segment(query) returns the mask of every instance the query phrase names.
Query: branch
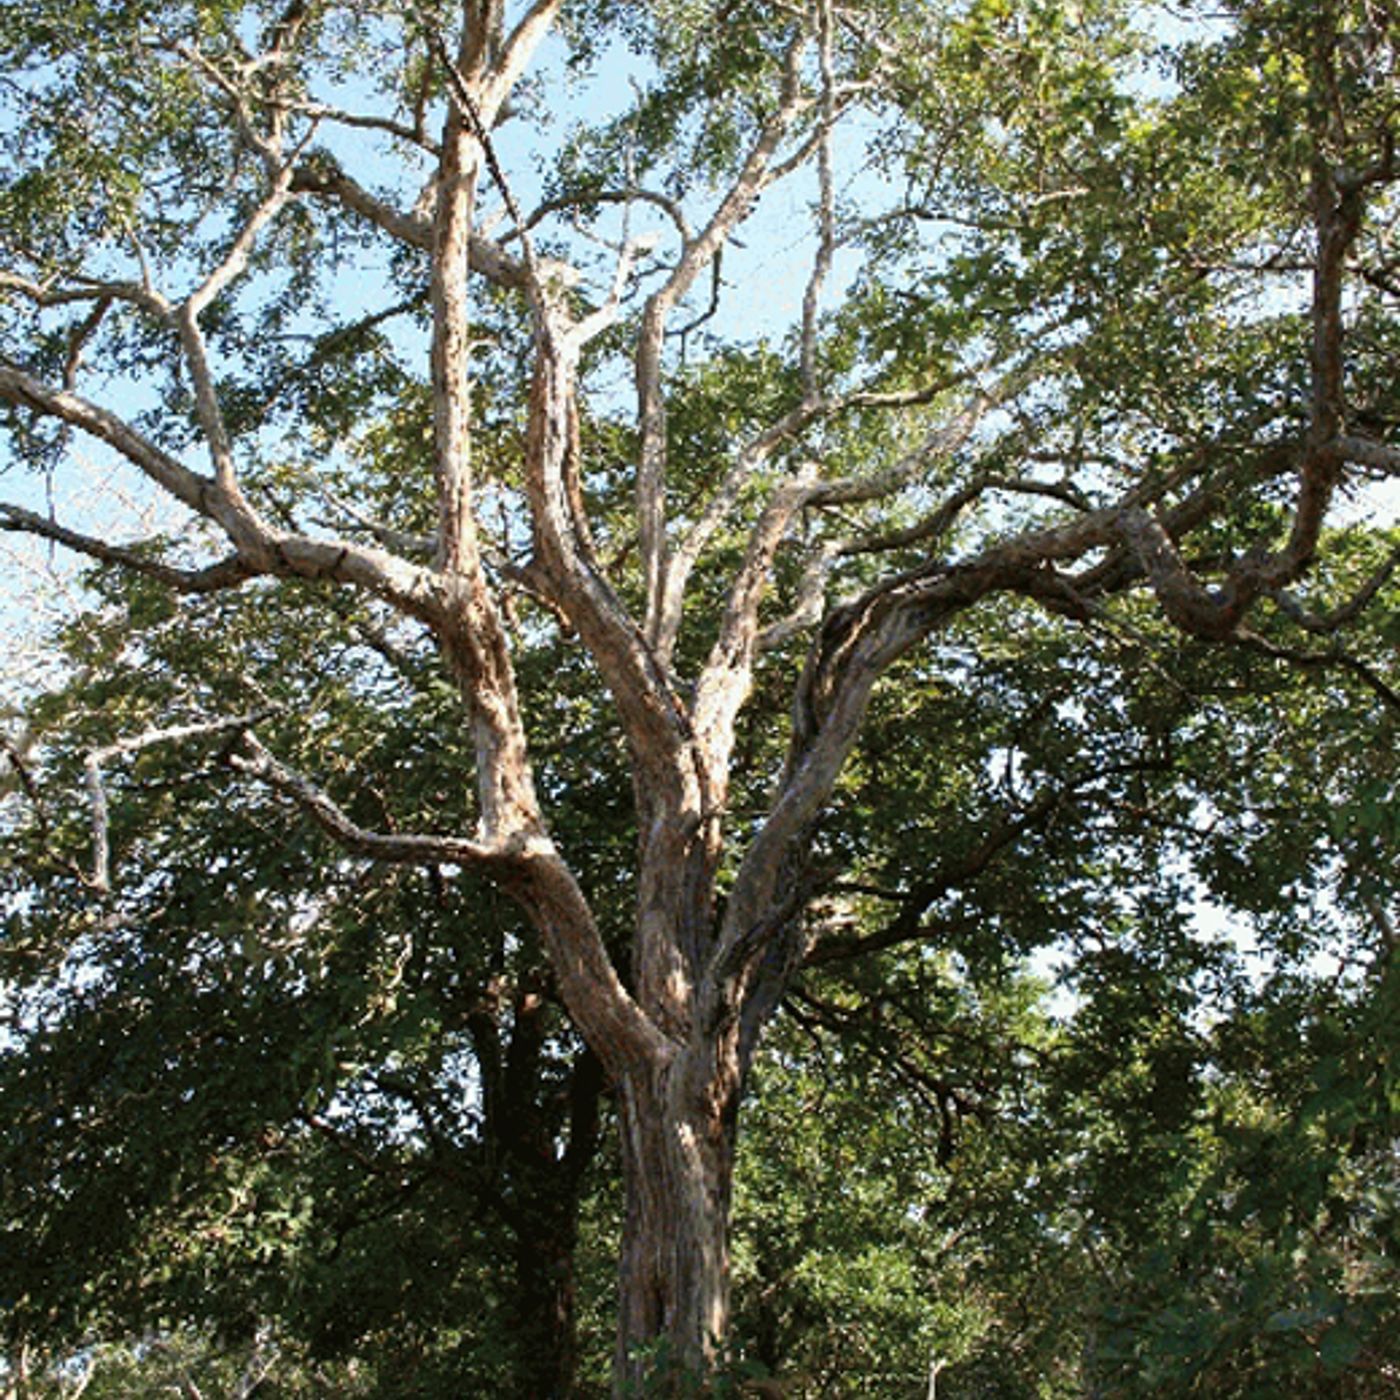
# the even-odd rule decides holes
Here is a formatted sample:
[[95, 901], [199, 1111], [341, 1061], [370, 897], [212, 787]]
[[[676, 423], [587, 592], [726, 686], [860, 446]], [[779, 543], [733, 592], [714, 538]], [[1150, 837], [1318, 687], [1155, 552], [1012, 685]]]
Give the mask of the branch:
[[163, 317], [168, 314], [169, 304], [144, 284], [120, 281], [111, 282], [96, 280], [59, 288], [48, 282], [40, 283], [0, 269], [0, 288], [16, 291], [40, 307], [49, 308], [90, 302], [99, 304], [105, 301], [120, 300], [136, 305]]
[[[478, 105], [457, 65], [453, 62], [441, 37], [434, 30], [430, 42], [447, 78], [452, 101], [467, 122], [467, 126], [482, 153], [492, 178], [501, 194], [521, 242], [522, 256], [525, 271], [524, 286], [535, 306], [537, 325], [541, 334], [548, 335], [552, 329], [547, 282], [524, 218], [496, 154], [489, 130], [490, 98]], [[541, 0], [536, 9], [548, 9], [551, 13], [557, 6], [557, 0]]]
[[269, 191], [241, 227], [221, 262], [210, 272], [186, 300], [183, 310], [192, 321], [229, 285], [245, 271], [255, 243], [263, 230], [289, 201], [295, 168], [293, 162], [310, 139], [310, 132], [290, 160], [276, 172]]
[[538, 46], [548, 32], [562, 6], [562, 0], [535, 0], [503, 44], [485, 88], [482, 114], [494, 129], [500, 113]]
[[[239, 751], [228, 754], [227, 763], [237, 771], [259, 780], [291, 799], [314, 819], [338, 844], [354, 854], [387, 863], [421, 865], [453, 865], [465, 868], [497, 867], [519, 854], [506, 848], [451, 836], [375, 833], [355, 824], [324, 790], [302, 774], [278, 761], [252, 733], [243, 733]], [[247, 731], [256, 717], [241, 726]]]
[[1308, 631], [1319, 634], [1336, 633], [1353, 621], [1369, 606], [1400, 564], [1400, 545], [1397, 545], [1382, 564], [1349, 601], [1328, 613], [1319, 615], [1308, 612], [1297, 600], [1283, 590], [1276, 590], [1273, 596], [1281, 611], [1293, 621]]
[[[886, 394], [862, 390], [828, 399], [806, 397], [776, 422], [769, 425], [741, 448], [722, 482], [669, 556], [662, 602], [658, 649], [664, 656], [673, 648], [681, 627], [685, 591], [697, 562], [714, 533], [726, 522], [747, 483], [778, 448], [815, 423], [857, 407], [907, 407], [927, 404], [971, 374], [941, 379], [918, 389]], [[924, 464], [929, 448], [929, 444], [902, 459], [904, 466], [880, 477], [863, 479], [870, 499], [898, 490]], [[812, 497], [805, 504], [824, 504], [828, 492], [832, 503], [845, 503], [866, 497], [851, 493], [854, 483], [828, 483], [818, 488], [820, 498]]]
[[[400, 242], [430, 253], [433, 246], [433, 227], [431, 219], [404, 213], [376, 197], [342, 171], [337, 163], [323, 152], [318, 152], [312, 162], [299, 166], [292, 177], [292, 193], [308, 193], [333, 200]], [[497, 242], [474, 232], [468, 236], [468, 263], [470, 270], [503, 289], [523, 290], [528, 287], [528, 272], [523, 262], [510, 256]], [[556, 283], [568, 283], [576, 274], [568, 264], [547, 258], [541, 260], [547, 276]]]
[[648, 203], [662, 210], [674, 225], [683, 245], [691, 241], [692, 233], [681, 204], [664, 194], [633, 185], [617, 190], [587, 190], [561, 195], [539, 204], [526, 221], [526, 227], [532, 229], [552, 213], [593, 204], [629, 204], [635, 202]]
[[356, 825], [324, 790], [274, 758], [252, 733], [245, 731], [238, 750], [228, 756], [230, 765], [289, 797], [346, 850], [371, 859], [400, 864], [453, 865], [494, 875], [504, 890], [520, 903], [543, 936], [563, 999], [584, 1036], [615, 1077], [631, 1071], [644, 1062], [657, 1068], [671, 1056], [674, 1049], [622, 985], [610, 960], [583, 892], [545, 834], [516, 833], [495, 844], [447, 836], [374, 833]]
[[828, 579], [846, 548], [845, 540], [826, 541], [807, 562], [799, 581], [794, 605], [787, 615], [759, 632], [755, 645], [760, 652], [773, 649], [784, 644], [800, 632], [816, 624], [822, 616]]
[[[751, 1022], [755, 1007], [773, 1005], [776, 996], [769, 976], [759, 974], [763, 961], [781, 953], [791, 869], [859, 734], [876, 681], [917, 644], [977, 602], [995, 593], [1017, 593], [1081, 621], [1093, 617], [1099, 598], [1135, 584], [1143, 572], [1115, 556], [1076, 577], [1062, 573], [1057, 566], [1120, 543], [1123, 517], [1167, 491], [1170, 479], [1134, 486], [1115, 507], [1087, 512], [1067, 523], [1029, 530], [991, 544], [963, 563], [934, 561], [870, 588], [863, 596], [831, 613], [810, 651], [795, 698], [790, 750], [768, 815], [746, 851], [732, 885], [707, 980], [728, 982], [729, 992], [711, 990], [711, 996], [748, 998], [753, 1006], [740, 1008], [741, 1017]], [[1238, 471], [1280, 470], [1294, 455], [1287, 446], [1208, 478], [1195, 492], [1163, 517], [1162, 531], [1183, 532], [1198, 521]]]
[[1171, 536], [1162, 524], [1141, 507], [1132, 507], [1121, 512], [1118, 519], [1119, 530], [1131, 546], [1164, 611], [1172, 622], [1188, 634], [1212, 640], [1222, 640], [1232, 635], [1243, 613], [1245, 600], [1234, 590], [1209, 590], [1196, 579], [1181, 557]]
[[403, 125], [389, 118], [351, 112], [325, 104], [313, 102], [287, 101], [276, 105], [283, 109], [318, 123], [327, 122], [352, 128], [382, 132], [435, 156], [439, 153], [437, 145], [420, 131]]
[[801, 87], [799, 67], [806, 36], [799, 36], [788, 49], [779, 108], [764, 126], [723, 200], [699, 235], [687, 243], [671, 276], [647, 301], [638, 338], [634, 374], [637, 393], [640, 440], [637, 486], [639, 548], [645, 584], [647, 639], [665, 663], [675, 631], [668, 613], [668, 563], [666, 557], [666, 415], [662, 383], [662, 357], [667, 319], [676, 302], [685, 295], [701, 271], [716, 257], [734, 229], [749, 213], [761, 192], [779, 175], [773, 168], [774, 155], [798, 114], [810, 103]]
[[817, 942], [808, 957], [806, 965], [818, 965], [857, 957], [869, 952], [886, 949], [927, 936], [923, 921], [933, 903], [954, 888], [963, 887], [981, 876], [1025, 834], [1045, 826], [1061, 808], [1110, 778], [1171, 770], [1169, 760], [1145, 759], [1088, 770], [1044, 790], [1011, 814], [960, 860], [944, 865], [904, 894], [895, 896], [904, 908], [886, 927], [875, 932]]
[[0, 361], [0, 400], [67, 423], [108, 444], [156, 484], [194, 512], [214, 519], [212, 479], [195, 473], [146, 438], [119, 417], [69, 391], [52, 389], [9, 362]]
[[626, 240], [619, 253], [612, 284], [607, 297], [602, 305], [579, 321], [568, 332], [573, 343], [580, 347], [597, 336], [614, 323], [621, 305], [622, 295], [637, 256], [649, 252], [655, 245], [655, 238], [649, 234]]
[[[427, 560], [432, 558], [436, 545], [432, 537], [403, 530], [376, 519], [339, 495], [318, 479], [316, 483], [317, 489], [327, 505], [364, 531], [381, 545], [405, 557]], [[319, 520], [314, 523], [330, 525], [334, 522]]]
[[1012, 494], [1037, 495], [1060, 501], [1079, 511], [1089, 511], [1090, 504], [1079, 491], [1067, 484], [1021, 480], [983, 473], [956, 492], [922, 520], [904, 530], [851, 542], [842, 551], [849, 556], [902, 549], [921, 542], [939, 540], [950, 530], [963, 510], [988, 492], [1003, 491]]
[[832, 263], [835, 245], [834, 186], [831, 153], [831, 137], [835, 119], [835, 78], [833, 69], [831, 0], [820, 0], [817, 7], [819, 65], [821, 77], [820, 120], [818, 131], [817, 165], [819, 198], [818, 245], [803, 301], [800, 346], [800, 371], [804, 397], [811, 400], [818, 397], [817, 370], [817, 322], [822, 290]]
[[199, 320], [204, 309], [245, 270], [259, 234], [288, 202], [294, 167], [289, 163], [276, 172], [271, 189], [239, 231], [226, 255], [181, 305], [173, 318], [193, 383], [197, 416], [211, 454], [218, 491], [241, 516], [247, 513], [238, 485], [231, 438], [227, 429]]
[[1370, 439], [1347, 434], [1343, 434], [1336, 439], [1335, 447], [1344, 459], [1357, 464], [1377, 469], [1389, 475], [1400, 475], [1400, 448]]
[[1311, 652], [1280, 646], [1252, 632], [1242, 632], [1238, 640], [1248, 648], [1304, 669], [1321, 669], [1334, 668], [1348, 671], [1355, 675], [1375, 693], [1382, 702], [1390, 708], [1400, 712], [1400, 694], [1376, 673], [1367, 663], [1336, 646], [1325, 651]]
[[116, 565], [152, 578], [178, 591], [194, 593], [208, 593], [239, 586], [254, 572], [235, 555], [198, 570], [182, 569], [165, 563], [142, 552], [142, 546], [116, 546], [66, 528], [38, 514], [14, 505], [0, 503], [0, 530], [20, 531], [42, 537], [105, 563]]
[[[953, 418], [936, 426], [919, 446], [882, 471], [871, 475], [824, 482], [812, 493], [809, 503], [815, 507], [858, 504], [880, 499], [893, 494], [908, 484], [935, 459], [950, 456], [964, 446], [989, 412], [1006, 403], [1029, 385], [1043, 364], [1034, 360], [1005, 374], [990, 387], [977, 389]], [[860, 395], [854, 400], [864, 404], [881, 401], [874, 396]], [[924, 390], [912, 402], [922, 402]]]
[[[28, 798], [43, 826], [47, 825], [45, 808], [27, 763], [36, 743], [35, 731], [27, 724], [23, 724], [17, 736], [0, 732], [0, 760], [0, 798], [6, 798], [17, 784]], [[8, 773], [7, 769], [13, 769], [13, 781]]]
[[110, 894], [109, 808], [101, 770], [103, 764], [115, 758], [142, 751], [162, 743], [177, 743], [188, 739], [246, 730], [267, 716], [268, 711], [219, 720], [153, 730], [88, 751], [83, 760], [91, 808], [91, 825], [93, 840], [93, 870], [85, 882], [100, 895]]
[[69, 423], [108, 445], [160, 487], [195, 513], [217, 524], [236, 547], [241, 564], [251, 574], [333, 580], [360, 586], [422, 620], [432, 621], [440, 615], [441, 602], [435, 580], [428, 571], [387, 552], [339, 540], [322, 541], [272, 530], [241, 497], [221, 494], [214, 480], [190, 470], [116, 415], [70, 392], [53, 389], [14, 366], [0, 361], [0, 400]]
[[[760, 648], [759, 611], [770, 581], [774, 559], [796, 512], [807, 506], [887, 494], [908, 482], [934, 458], [951, 455], [965, 445], [986, 412], [1009, 388], [1022, 382], [1022, 375], [1013, 374], [994, 390], [982, 392], [950, 422], [939, 426], [920, 447], [883, 474], [859, 483], [822, 483], [813, 464], [777, 490], [750, 533], [745, 557], [729, 589], [719, 633], [696, 689], [695, 713], [697, 729], [721, 746], [728, 742], [738, 710], [746, 697], [754, 660]], [[810, 585], [825, 578], [826, 569], [819, 568], [803, 581]], [[971, 500], [982, 489], [975, 484], [966, 495]]]

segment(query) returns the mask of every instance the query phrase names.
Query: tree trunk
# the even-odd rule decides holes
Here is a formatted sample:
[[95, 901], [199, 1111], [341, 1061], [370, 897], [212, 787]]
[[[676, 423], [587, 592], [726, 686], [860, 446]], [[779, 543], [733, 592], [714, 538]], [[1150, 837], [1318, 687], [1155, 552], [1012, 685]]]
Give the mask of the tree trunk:
[[571, 1208], [565, 1218], [545, 1222], [545, 1228], [519, 1235], [516, 1254], [516, 1317], [512, 1340], [515, 1351], [514, 1382], [517, 1400], [568, 1400], [575, 1392], [577, 1361], [574, 1254], [576, 1241], [576, 1212]]
[[[619, 1086], [625, 1212], [620, 1262], [618, 1346], [614, 1374], [615, 1394], [647, 1384], [647, 1395], [693, 1394], [710, 1374], [727, 1330], [729, 1301], [729, 1231], [738, 1093], [737, 1058], [726, 1055], [717, 1074], [713, 1045], [707, 1057], [692, 1049], [677, 1057], [655, 1083], [639, 1074]], [[697, 1062], [710, 1061], [707, 1074]]]

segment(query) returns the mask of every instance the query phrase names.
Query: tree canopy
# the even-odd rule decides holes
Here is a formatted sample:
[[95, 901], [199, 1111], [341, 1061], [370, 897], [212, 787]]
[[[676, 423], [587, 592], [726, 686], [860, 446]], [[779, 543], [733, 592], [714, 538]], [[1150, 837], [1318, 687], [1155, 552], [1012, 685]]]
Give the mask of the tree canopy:
[[[86, 5], [0, 4], [1, 122], [15, 159], [0, 177], [1, 526], [84, 560], [84, 605], [53, 638], [53, 681], [18, 705], [3, 743], [0, 1302], [12, 1387], [218, 1385], [230, 1392], [561, 1395], [767, 1384], [799, 1393], [924, 1394], [930, 1368], [985, 1394], [1378, 1394], [1395, 1371], [1396, 524], [1396, 377], [1396, 16], [1374, 0], [1174, 8], [1088, 3], [591, 3]], [[134, 536], [62, 487], [80, 461], [156, 503], [160, 533]]]

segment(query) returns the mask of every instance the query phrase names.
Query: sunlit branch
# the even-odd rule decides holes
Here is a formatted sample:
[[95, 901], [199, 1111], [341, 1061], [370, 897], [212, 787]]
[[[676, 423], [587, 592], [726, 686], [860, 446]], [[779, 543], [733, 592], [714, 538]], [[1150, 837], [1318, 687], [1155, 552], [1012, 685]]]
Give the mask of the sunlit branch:
[[387, 524], [374, 518], [337, 494], [319, 480], [316, 487], [328, 506], [383, 546], [406, 558], [428, 560], [432, 558], [437, 543], [431, 536], [412, 533]]
[[848, 546], [845, 540], [825, 541], [805, 562], [792, 607], [784, 617], [759, 631], [755, 644], [760, 652], [777, 648], [820, 621], [825, 607], [827, 581]]
[[832, 15], [830, 0], [818, 0], [818, 47], [821, 82], [819, 137], [817, 152], [818, 197], [818, 243], [813, 265], [803, 298], [800, 346], [800, 375], [805, 399], [815, 399], [818, 395], [817, 368], [817, 324], [822, 290], [831, 267], [835, 245], [834, 183], [831, 152], [832, 132], [836, 117], [834, 88]]
[[812, 506], [848, 505], [879, 500], [901, 490], [926, 469], [930, 461], [953, 454], [966, 444], [988, 413], [1025, 388], [1034, 374], [1034, 369], [1014, 371], [987, 389], [977, 391], [953, 417], [934, 428], [920, 445], [884, 470], [863, 476], [823, 482], [815, 487], [810, 498]]
[[434, 156], [440, 153], [437, 143], [421, 132], [385, 117], [350, 112], [327, 104], [307, 101], [288, 101], [276, 104], [288, 111], [315, 121], [348, 127], [352, 129], [376, 131], [412, 145]]
[[[404, 213], [368, 192], [327, 157], [319, 153], [314, 161], [301, 165], [294, 174], [291, 187], [293, 193], [308, 193], [330, 199], [375, 226], [394, 240], [430, 252], [433, 245], [433, 228], [430, 218]], [[473, 232], [468, 239], [468, 259], [471, 270], [499, 287], [521, 290], [528, 287], [528, 272], [523, 262], [510, 256], [495, 241]], [[546, 258], [541, 260], [547, 276], [552, 281], [567, 284], [575, 274], [572, 268], [556, 260]]]
[[[431, 41], [434, 51], [447, 77], [452, 100], [466, 120], [467, 127], [480, 149], [488, 170], [499, 191], [519, 237], [526, 276], [525, 287], [535, 307], [538, 333], [547, 337], [554, 332], [554, 319], [551, 313], [549, 286], [520, 207], [499, 161], [490, 135], [488, 114], [474, 97], [465, 79], [452, 59], [441, 37], [434, 32]], [[535, 7], [554, 9], [556, 4]]]
[[86, 303], [102, 304], [118, 300], [132, 304], [165, 318], [170, 310], [169, 303], [152, 290], [150, 286], [127, 281], [106, 281], [75, 276], [71, 284], [58, 285], [52, 280], [37, 282], [8, 271], [0, 270], [0, 288], [18, 292], [39, 307], [49, 308]]
[[729, 189], [705, 227], [685, 248], [667, 281], [646, 301], [634, 359], [640, 441], [637, 486], [639, 544], [646, 594], [646, 636], [664, 663], [674, 636], [674, 591], [667, 586], [666, 489], [667, 422], [662, 383], [662, 356], [667, 320], [672, 308], [719, 253], [735, 227], [747, 216], [760, 194], [780, 174], [772, 162], [798, 114], [810, 104], [800, 81], [799, 61], [807, 39], [801, 34], [788, 49], [778, 109], [764, 126]]
[[[971, 377], [973, 370], [907, 391], [884, 393], [862, 390], [825, 399], [805, 399], [754, 436], [738, 452], [731, 467], [690, 528], [673, 547], [669, 558], [662, 610], [661, 648], [664, 653], [673, 645], [681, 627], [684, 592], [692, 573], [712, 535], [727, 522], [746, 485], [779, 448], [816, 423], [864, 407], [897, 408], [925, 405]], [[909, 474], [925, 466], [926, 449], [917, 449], [889, 474], [859, 479], [862, 489], [871, 490], [870, 500], [895, 492], [907, 482]], [[853, 489], [854, 483], [835, 482], [816, 488], [821, 492]], [[847, 497], [835, 503], [843, 503], [856, 497]]]
[[1342, 457], [1353, 463], [1382, 471], [1389, 475], [1400, 475], [1400, 448], [1381, 442], [1348, 434], [1344, 434], [1336, 439], [1335, 446]]
[[118, 416], [71, 392], [53, 389], [17, 367], [0, 361], [0, 400], [57, 419], [78, 428], [115, 449], [154, 482], [196, 513], [210, 516], [214, 480], [195, 473], [146, 438]]
[[487, 75], [481, 113], [488, 125], [494, 126], [503, 107], [539, 45], [546, 35], [562, 7], [562, 0], [535, 0], [504, 41], [493, 69]]
[[231, 540], [250, 573], [332, 580], [357, 585], [420, 618], [431, 618], [439, 602], [432, 577], [425, 569], [388, 552], [340, 540], [319, 540], [273, 531], [242, 500], [229, 501], [210, 478], [191, 471], [115, 415], [74, 394], [53, 389], [13, 366], [0, 363], [0, 400], [67, 422], [110, 446], [158, 486], [199, 515], [217, 524]]
[[492, 874], [538, 919], [562, 993], [588, 1036], [599, 1044], [599, 1053], [615, 1073], [643, 1058], [658, 1064], [671, 1049], [616, 976], [580, 888], [545, 836], [508, 832], [502, 841], [475, 841], [453, 836], [377, 833], [358, 826], [320, 786], [278, 760], [246, 729], [238, 746], [227, 755], [234, 770], [261, 781], [293, 801], [346, 850], [365, 858], [397, 864], [452, 865]]
[[279, 131], [270, 138], [259, 131], [244, 88], [223, 72], [219, 65], [197, 48], [181, 41], [161, 35], [159, 43], [200, 73], [227, 98], [240, 136], [248, 149], [255, 153], [269, 171], [275, 174], [280, 166]]
[[[390, 863], [424, 865], [451, 865], [474, 868], [501, 862], [508, 855], [504, 848], [453, 836], [375, 833], [353, 822], [336, 802], [309, 778], [277, 760], [253, 734], [245, 733], [238, 748], [226, 760], [235, 770], [262, 781], [297, 804], [342, 847], [357, 855]], [[241, 724], [246, 731], [256, 719]]]
[[256, 713], [219, 720], [152, 730], [88, 751], [84, 758], [85, 778], [90, 801], [93, 854], [92, 870], [86, 881], [97, 893], [105, 895], [111, 891], [110, 875], [109, 808], [101, 767], [114, 759], [143, 751], [154, 746], [246, 730], [267, 716], [266, 710]]
[[206, 276], [186, 300], [182, 309], [189, 317], [196, 318], [219, 294], [245, 271], [253, 249], [260, 235], [291, 198], [295, 163], [313, 134], [309, 132], [288, 160], [277, 169], [269, 190], [253, 212], [243, 223], [223, 259]]
[[624, 291], [637, 257], [650, 251], [655, 245], [655, 237], [644, 235], [627, 240], [619, 253], [611, 287], [603, 304], [573, 325], [567, 333], [575, 345], [581, 347], [615, 323], [621, 304]]
[[988, 473], [975, 478], [948, 498], [936, 509], [917, 523], [903, 530], [852, 541], [842, 551], [849, 555], [887, 552], [941, 539], [949, 532], [965, 509], [988, 493], [997, 492], [1047, 497], [1071, 506], [1078, 511], [1090, 510], [1090, 506], [1081, 493], [1070, 486], [1011, 478]]
[[236, 555], [200, 569], [184, 569], [165, 563], [139, 545], [127, 546], [112, 545], [94, 537], [76, 532], [32, 511], [0, 502], [0, 530], [20, 531], [47, 539], [94, 559], [142, 574], [181, 592], [206, 593], [238, 586], [253, 573]]

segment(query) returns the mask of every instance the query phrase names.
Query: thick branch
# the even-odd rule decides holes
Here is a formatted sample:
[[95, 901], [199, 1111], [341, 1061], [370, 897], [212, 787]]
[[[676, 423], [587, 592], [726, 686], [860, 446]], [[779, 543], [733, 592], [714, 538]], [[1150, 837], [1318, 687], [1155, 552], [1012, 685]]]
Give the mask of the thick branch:
[[213, 518], [213, 479], [197, 474], [151, 442], [116, 415], [68, 391], [53, 389], [13, 365], [0, 361], [0, 400], [70, 424], [114, 448], [152, 481], [196, 513]]
[[0, 399], [78, 428], [113, 448], [151, 481], [200, 516], [218, 525], [236, 546], [242, 566], [251, 573], [338, 581], [362, 587], [418, 618], [433, 621], [441, 611], [440, 589], [430, 573], [385, 551], [338, 540], [323, 541], [273, 530], [244, 503], [221, 495], [213, 479], [194, 472], [144, 437], [118, 416], [74, 394], [53, 389], [14, 366], [0, 363]]
[[[300, 167], [293, 178], [292, 192], [313, 194], [331, 199], [375, 226], [395, 240], [426, 251], [433, 248], [433, 224], [431, 220], [404, 213], [372, 195], [324, 155]], [[468, 239], [468, 262], [470, 269], [500, 287], [521, 290], [527, 287], [527, 272], [523, 262], [510, 256], [495, 241], [472, 232]], [[552, 274], [556, 265], [548, 264]]]
[[1400, 475], [1400, 448], [1370, 439], [1344, 433], [1335, 441], [1335, 448], [1345, 460], [1381, 471], [1389, 475]]
[[[1064, 524], [1030, 530], [992, 544], [967, 561], [955, 564], [934, 561], [875, 587], [829, 616], [812, 649], [796, 697], [791, 750], [768, 816], [746, 852], [731, 890], [721, 931], [706, 977], [705, 996], [714, 1007], [736, 1008], [750, 1037], [756, 1034], [754, 1008], [771, 1009], [782, 988], [775, 985], [793, 965], [794, 942], [787, 905], [810, 826], [828, 799], [862, 724], [876, 681], [915, 645], [969, 607], [994, 593], [1018, 593], [1074, 618], [1089, 619], [1106, 591], [1125, 589], [1142, 577], [1143, 567], [1099, 566], [1074, 579], [1058, 566], [1119, 543], [1124, 520], [1141, 525], [1137, 509], [1168, 488], [1144, 483], [1130, 491], [1116, 507], [1087, 512]], [[1196, 522], [1231, 474], [1217, 473], [1158, 522], [1149, 520], [1155, 544]]]
[[1209, 590], [1197, 580], [1181, 557], [1168, 531], [1144, 508], [1129, 508], [1119, 515], [1119, 529], [1132, 547], [1148, 580], [1170, 620], [1189, 634], [1208, 639], [1221, 640], [1231, 635], [1240, 621], [1245, 600], [1234, 590]]
[[381, 834], [359, 827], [318, 785], [276, 760], [252, 734], [245, 734], [240, 751], [230, 755], [230, 765], [291, 798], [344, 848], [369, 859], [398, 863], [460, 866], [487, 874], [524, 907], [545, 940], [562, 998], [587, 1041], [615, 1078], [645, 1063], [660, 1066], [674, 1050], [621, 984], [609, 958], [584, 895], [546, 835], [516, 834], [501, 842], [472, 841], [452, 836]]

